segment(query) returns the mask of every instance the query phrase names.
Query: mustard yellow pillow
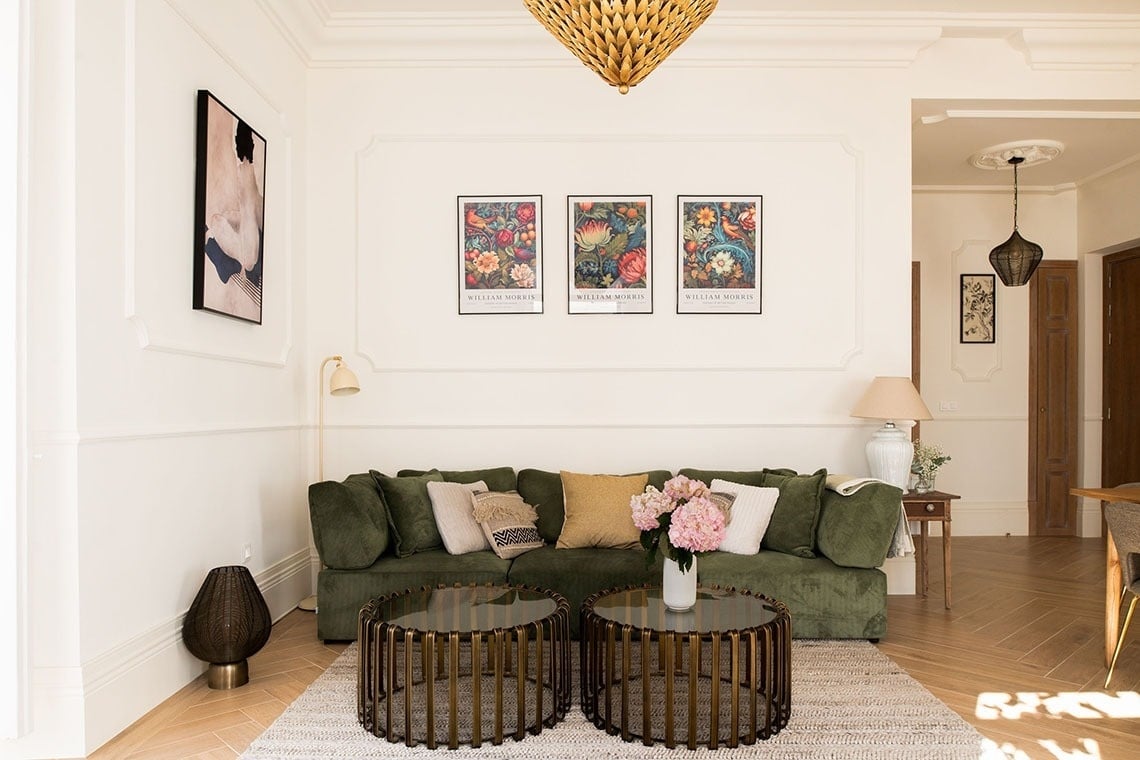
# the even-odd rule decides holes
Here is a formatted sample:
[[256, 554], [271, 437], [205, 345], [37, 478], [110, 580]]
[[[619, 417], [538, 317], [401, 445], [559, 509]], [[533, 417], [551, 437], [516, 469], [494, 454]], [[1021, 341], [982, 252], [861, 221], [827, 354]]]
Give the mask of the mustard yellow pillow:
[[648, 482], [648, 474], [621, 476], [580, 474], [561, 471], [565, 510], [565, 520], [556, 545], [557, 549], [597, 547], [606, 548], [634, 548], [639, 546], [640, 532], [633, 523], [630, 502], [631, 497], [643, 493]]

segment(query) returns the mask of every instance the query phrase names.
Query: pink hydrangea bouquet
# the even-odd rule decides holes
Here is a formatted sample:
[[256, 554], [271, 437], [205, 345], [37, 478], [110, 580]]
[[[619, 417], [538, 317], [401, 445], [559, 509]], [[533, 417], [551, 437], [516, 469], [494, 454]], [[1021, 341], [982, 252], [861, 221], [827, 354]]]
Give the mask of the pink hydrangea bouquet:
[[725, 536], [726, 517], [722, 509], [709, 498], [710, 491], [707, 485], [701, 481], [678, 475], [665, 483], [663, 492], [649, 485], [644, 493], [632, 497], [630, 503], [634, 524], [641, 531], [640, 542], [647, 552], [647, 563], [652, 564], [659, 547], [665, 556], [676, 561], [680, 570], [685, 573], [692, 565], [695, 554], [717, 550]]

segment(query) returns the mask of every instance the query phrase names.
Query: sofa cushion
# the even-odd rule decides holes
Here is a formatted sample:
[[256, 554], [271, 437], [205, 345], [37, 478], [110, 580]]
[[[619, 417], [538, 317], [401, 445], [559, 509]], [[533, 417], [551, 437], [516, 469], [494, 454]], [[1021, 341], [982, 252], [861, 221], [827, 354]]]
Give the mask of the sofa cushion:
[[764, 485], [778, 488], [780, 492], [770, 524], [762, 542], [763, 548], [807, 558], [816, 556], [813, 550], [816, 542], [821, 497], [827, 474], [826, 469], [821, 469], [810, 475], [785, 475], [765, 470]]
[[633, 522], [629, 499], [644, 492], [648, 481], [648, 474], [627, 476], [593, 475], [561, 471], [564, 496], [565, 520], [557, 542], [557, 548], [564, 549], [595, 547], [632, 549], [640, 546], [640, 532]]
[[[518, 472], [518, 491], [526, 502], [534, 506], [539, 516], [537, 526], [540, 534], [546, 543], [556, 543], [562, 530], [565, 517], [565, 512], [561, 478], [559, 473], [533, 469], [523, 469]], [[667, 470], [648, 470], [648, 485], [652, 485], [660, 490], [664, 487], [664, 483], [672, 477], [672, 473]]]
[[458, 584], [506, 584], [510, 561], [498, 558], [491, 551], [477, 552], [461, 555], [449, 555], [443, 548], [417, 553], [404, 559], [387, 554], [368, 568], [349, 571], [325, 568], [318, 575], [319, 612], [317, 618], [317, 636], [325, 640], [350, 640], [356, 638], [358, 618], [361, 607], [373, 598], [410, 589]]
[[486, 491], [474, 495], [474, 517], [479, 523], [494, 553], [502, 559], [511, 559], [533, 549], [544, 546], [536, 527], [537, 515], [533, 507], [525, 502], [517, 491], [503, 492]]
[[444, 482], [429, 481], [426, 485], [436, 526], [440, 533], [443, 544], [448, 553], [455, 555], [490, 549], [482, 528], [475, 519], [473, 513], [473, 492], [478, 491], [485, 491], [487, 487], [483, 480], [472, 483]]
[[735, 483], [720, 479], [713, 479], [710, 488], [715, 493], [727, 493], [734, 496], [729, 513], [729, 518], [724, 537], [718, 551], [740, 554], [755, 554], [759, 551], [762, 539], [769, 525], [780, 491], [773, 487], [764, 488]]
[[586, 597], [598, 591], [631, 585], [660, 584], [662, 576], [662, 559], [659, 555], [651, 566], [647, 566], [645, 552], [605, 548], [559, 549], [550, 544], [515, 558], [508, 573], [511, 584], [532, 586], [552, 590], [564, 596], [574, 612], [571, 616], [572, 635], [578, 636], [579, 617], [577, 613]]
[[762, 549], [757, 555], [748, 556], [717, 552], [702, 555], [698, 560], [698, 576], [701, 584], [747, 589], [783, 602], [790, 608], [794, 638], [879, 638], [886, 635], [886, 576], [878, 569], [840, 568], [824, 556], [810, 559]]
[[308, 490], [310, 515], [315, 546], [324, 566], [343, 569], [355, 569], [369, 567], [388, 547], [388, 530], [386, 509], [372, 477], [364, 474], [353, 474], [342, 482], [328, 481], [311, 484]]
[[682, 468], [678, 473], [693, 479], [699, 480], [710, 486], [714, 479], [718, 479], [751, 486], [760, 487], [764, 486], [762, 470], [750, 471], [709, 470], [693, 468]]
[[901, 489], [885, 483], [871, 483], [846, 497], [825, 488], [822, 495], [817, 541], [819, 551], [837, 565], [858, 568], [873, 568], [883, 566], [901, 515]]
[[419, 476], [391, 477], [371, 469], [371, 474], [380, 490], [387, 510], [389, 523], [394, 539], [396, 557], [406, 557], [416, 552], [442, 547], [442, 538], [436, 525], [426, 484], [430, 481], [443, 482], [442, 476], [437, 470]]
[[[444, 481], [449, 482], [470, 484], [482, 480], [486, 485], [486, 490], [499, 491], [506, 491], [517, 490], [517, 481], [514, 469], [510, 467], [497, 467], [482, 469], [457, 471], [453, 470], [438, 470]], [[404, 469], [397, 472], [397, 477], [416, 476], [421, 476], [434, 470], [424, 470]]]

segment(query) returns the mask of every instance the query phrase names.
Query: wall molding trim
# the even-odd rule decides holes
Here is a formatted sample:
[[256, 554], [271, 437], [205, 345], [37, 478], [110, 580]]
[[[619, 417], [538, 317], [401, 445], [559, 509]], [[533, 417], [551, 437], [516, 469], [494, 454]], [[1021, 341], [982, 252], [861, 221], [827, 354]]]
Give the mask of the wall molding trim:
[[74, 443], [85, 445], [132, 442], [147, 440], [182, 439], [193, 437], [208, 437], [268, 433], [292, 433], [300, 431], [305, 427], [295, 421], [254, 425], [172, 426], [148, 429], [108, 430], [93, 430], [79, 433]]
[[[190, 13], [181, 6], [181, 0], [163, 0], [166, 5], [276, 114], [282, 130], [285, 179], [282, 185], [284, 198], [280, 203], [283, 214], [283, 239], [279, 241], [283, 271], [282, 296], [284, 319], [284, 332], [280, 346], [267, 352], [247, 353], [211, 349], [203, 345], [193, 345], [161, 335], [139, 306], [137, 295], [137, 270], [138, 252], [137, 207], [139, 200], [136, 176], [137, 166], [137, 28], [138, 0], [127, 0], [124, 6], [124, 100], [123, 104], [124, 186], [123, 212], [124, 246], [124, 315], [134, 328], [140, 349], [198, 358], [277, 368], [285, 368], [293, 343], [293, 271], [292, 215], [293, 197], [292, 139], [286, 114], [241, 66], [195, 22]], [[216, 318], [203, 312], [210, 319]]]
[[[819, 371], [824, 372], [843, 372], [865, 350], [864, 317], [860, 305], [864, 303], [865, 205], [865, 161], [863, 153], [845, 134], [727, 134], [609, 133], [575, 134], [475, 134], [442, 132], [432, 134], [374, 133], [356, 153], [354, 182], [357, 204], [355, 210], [356, 248], [354, 260], [354, 353], [368, 361], [374, 374], [483, 374], [663, 373], [754, 373]], [[852, 311], [848, 318], [852, 333], [850, 345], [837, 347], [837, 356], [795, 364], [707, 364], [649, 362], [641, 361], [624, 364], [595, 365], [582, 363], [548, 362], [538, 366], [527, 364], [505, 365], [501, 363], [478, 366], [468, 363], [457, 366], [419, 366], [391, 364], [381, 360], [382, 348], [367, 344], [362, 325], [366, 322], [360, 307], [368, 278], [363, 274], [363, 264], [367, 251], [360, 232], [363, 215], [360, 206], [369, 159], [384, 146], [395, 144], [550, 144], [555, 143], [584, 144], [616, 142], [682, 144], [783, 144], [792, 143], [825, 144], [838, 147], [852, 162], [854, 219], [853, 250], [850, 287]]]
[[[726, 0], [690, 41], [669, 60], [667, 67], [860, 67], [893, 68], [910, 66], [923, 50], [943, 37], [993, 39], [996, 31], [1037, 70], [1127, 70], [1140, 62], [1140, 14], [967, 12], [951, 14], [921, 11], [855, 11], [813, 10], [810, 1], [793, 10], [761, 11], [740, 8]], [[382, 12], [335, 0], [257, 0], [258, 4], [303, 61], [313, 68], [500, 67], [525, 63], [530, 67], [573, 67], [578, 65], [516, 2], [484, 3], [485, 11], [439, 11], [423, 0], [388, 3]]]
[[[967, 239], [955, 250], [950, 253], [951, 273], [949, 286], [952, 309], [950, 328], [950, 367], [965, 383], [988, 382], [1003, 366], [1003, 353], [1002, 348], [1004, 341], [1000, 339], [1000, 331], [1005, 322], [1000, 317], [995, 290], [995, 314], [996, 318], [995, 333], [995, 342], [990, 344], [977, 344], [970, 346], [974, 354], [983, 353], [990, 355], [988, 365], [966, 366], [962, 358], [962, 345], [959, 341], [961, 313], [960, 274], [966, 273], [961, 260], [967, 252], [978, 247], [987, 252], [993, 245], [992, 241], [985, 240]], [[990, 267], [984, 273], [990, 273]], [[995, 284], [999, 282], [995, 277]]]
[[[182, 657], [188, 653], [181, 651], [182, 627], [186, 609], [176, 615], [90, 659], [82, 665], [83, 681], [83, 692], [88, 699], [103, 689], [113, 687], [116, 682], [155, 657], [177, 656]], [[253, 577], [269, 605], [272, 619], [275, 623], [294, 608], [298, 599], [279, 601], [273, 592], [296, 577], [303, 577], [307, 585], [310, 565], [310, 549], [306, 547], [271, 565]]]

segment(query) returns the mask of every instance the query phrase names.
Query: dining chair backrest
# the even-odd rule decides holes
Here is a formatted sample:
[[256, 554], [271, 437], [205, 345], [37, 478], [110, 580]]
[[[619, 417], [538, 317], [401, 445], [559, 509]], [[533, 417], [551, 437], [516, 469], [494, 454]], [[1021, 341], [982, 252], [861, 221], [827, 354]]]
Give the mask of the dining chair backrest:
[[[1105, 506], [1105, 519], [1120, 557], [1124, 584], [1132, 593], [1140, 595], [1140, 505], [1128, 502], [1112, 502]], [[1119, 487], [1140, 487], [1140, 483], [1127, 483]]]

